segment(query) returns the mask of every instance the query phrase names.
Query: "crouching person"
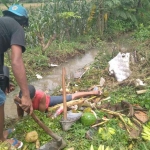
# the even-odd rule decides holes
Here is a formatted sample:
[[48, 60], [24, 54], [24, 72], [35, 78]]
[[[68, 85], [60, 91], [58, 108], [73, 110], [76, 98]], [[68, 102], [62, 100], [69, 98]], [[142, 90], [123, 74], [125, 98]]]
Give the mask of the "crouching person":
[[[63, 97], [62, 95], [58, 96], [52, 96], [45, 94], [45, 92], [40, 90], [36, 90], [34, 86], [32, 85], [28, 85], [28, 88], [30, 93], [30, 97], [32, 102], [33, 110], [38, 110], [42, 112], [46, 112], [48, 111], [48, 107], [50, 107], [58, 104], [63, 103]], [[100, 95], [103, 93], [100, 91], [94, 90], [92, 91], [82, 92], [78, 92], [71, 94], [66, 95], [66, 100], [68, 101], [75, 100], [75, 99], [91, 95]], [[21, 107], [20, 107], [18, 103], [16, 103], [17, 105], [17, 113], [19, 118], [22, 118], [24, 116], [24, 112]], [[19, 102], [22, 96], [22, 91], [20, 91], [18, 95], [14, 98], [14, 102], [15, 101]]]

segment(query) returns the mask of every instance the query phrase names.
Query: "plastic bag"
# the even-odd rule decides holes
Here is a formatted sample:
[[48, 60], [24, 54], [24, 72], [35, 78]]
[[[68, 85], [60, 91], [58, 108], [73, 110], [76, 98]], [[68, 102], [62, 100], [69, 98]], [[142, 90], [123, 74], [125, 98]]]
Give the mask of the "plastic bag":
[[130, 76], [131, 72], [129, 67], [130, 53], [123, 53], [119, 52], [116, 57], [115, 57], [107, 63], [109, 63], [109, 69], [110, 75], [114, 75], [117, 81], [119, 81], [119, 82], [124, 80], [128, 78]]

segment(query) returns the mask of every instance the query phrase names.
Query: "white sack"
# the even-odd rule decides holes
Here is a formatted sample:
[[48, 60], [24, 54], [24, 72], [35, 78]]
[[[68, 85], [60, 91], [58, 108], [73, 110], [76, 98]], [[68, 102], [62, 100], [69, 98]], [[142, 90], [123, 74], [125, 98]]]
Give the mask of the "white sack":
[[119, 81], [119, 82], [124, 80], [128, 78], [130, 76], [131, 72], [129, 67], [130, 53], [123, 53], [119, 52], [116, 57], [115, 57], [107, 63], [109, 63], [109, 69], [110, 75], [114, 75], [117, 81]]

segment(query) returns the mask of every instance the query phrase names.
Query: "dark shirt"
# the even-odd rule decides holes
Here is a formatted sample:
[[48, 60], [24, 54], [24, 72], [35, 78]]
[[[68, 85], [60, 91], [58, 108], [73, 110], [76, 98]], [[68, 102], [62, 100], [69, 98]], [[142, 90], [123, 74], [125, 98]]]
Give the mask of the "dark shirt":
[[25, 50], [25, 36], [23, 28], [16, 20], [10, 17], [0, 17], [0, 54], [4, 53], [5, 52], [13, 45], [18, 45], [22, 47], [22, 52], [26, 51]]

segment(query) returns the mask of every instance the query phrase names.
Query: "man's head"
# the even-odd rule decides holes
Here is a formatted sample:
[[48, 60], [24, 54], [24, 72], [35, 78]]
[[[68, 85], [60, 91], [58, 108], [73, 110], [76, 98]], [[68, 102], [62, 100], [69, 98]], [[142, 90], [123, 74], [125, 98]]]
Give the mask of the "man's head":
[[[30, 94], [30, 98], [33, 99], [35, 95], [35, 93], [36, 91], [34, 86], [32, 85], [28, 85], [29, 92]], [[19, 98], [22, 98], [22, 91], [20, 90], [19, 94]]]
[[10, 6], [8, 10], [4, 10], [3, 13], [4, 16], [8, 16], [13, 18], [22, 26], [28, 26], [28, 14], [26, 9], [22, 6], [18, 4], [13, 4], [15, 5]]

